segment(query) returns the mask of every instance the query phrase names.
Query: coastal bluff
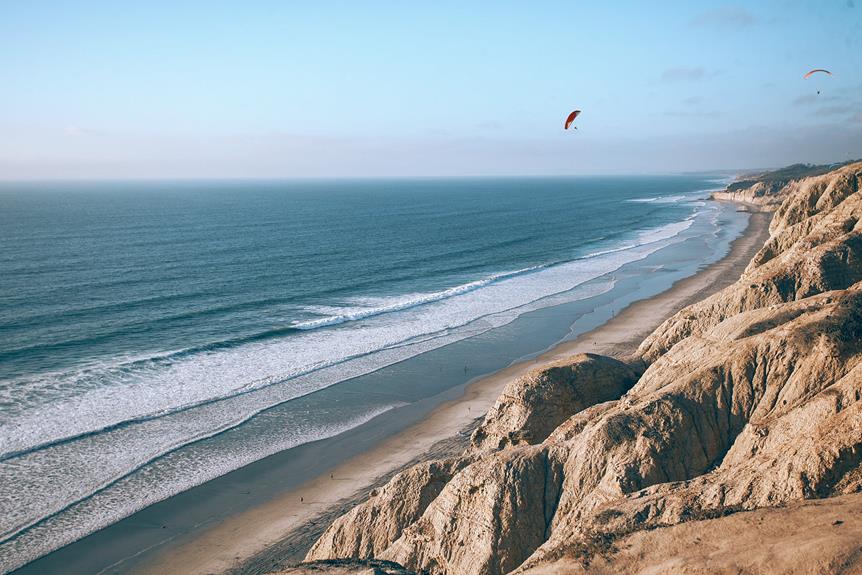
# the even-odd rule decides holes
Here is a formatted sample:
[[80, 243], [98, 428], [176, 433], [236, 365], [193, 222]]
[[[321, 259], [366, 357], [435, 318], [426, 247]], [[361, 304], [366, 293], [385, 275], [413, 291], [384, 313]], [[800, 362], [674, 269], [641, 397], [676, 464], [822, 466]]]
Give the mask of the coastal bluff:
[[305, 563], [282, 573], [421, 573], [463, 575], [668, 572], [709, 573], [769, 572], [832, 573], [862, 572], [862, 191], [862, 161], [833, 168], [812, 167], [800, 176], [798, 166], [735, 183], [715, 196], [774, 211], [768, 240], [735, 283], [671, 316], [642, 342], [634, 356], [616, 358], [583, 353], [510, 382], [460, 455], [407, 468], [330, 526], [308, 552]]

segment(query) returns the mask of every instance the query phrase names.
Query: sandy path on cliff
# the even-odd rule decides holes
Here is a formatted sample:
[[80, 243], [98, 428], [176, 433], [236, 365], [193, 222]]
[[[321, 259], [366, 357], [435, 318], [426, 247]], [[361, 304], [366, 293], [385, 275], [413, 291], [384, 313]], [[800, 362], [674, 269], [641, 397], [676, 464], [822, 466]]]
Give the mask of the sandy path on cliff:
[[667, 318], [685, 306], [705, 298], [737, 280], [755, 253], [767, 240], [771, 213], [754, 212], [746, 231], [734, 241], [727, 256], [691, 277], [679, 281], [665, 292], [630, 305], [605, 324], [569, 342], [560, 344], [535, 359], [517, 363], [468, 385], [462, 397], [439, 405], [425, 419], [400, 433], [384, 440], [373, 449], [344, 462], [332, 471], [334, 479], [327, 475], [310, 480], [298, 488], [283, 493], [266, 503], [236, 515], [205, 531], [188, 543], [168, 550], [133, 572], [141, 574], [181, 573], [188, 574], [230, 573], [237, 575], [261, 574], [301, 560], [308, 549], [330, 522], [364, 499], [373, 487], [382, 485], [401, 469], [423, 460], [443, 457], [460, 451], [465, 446], [469, 431], [495, 401], [507, 383], [531, 370], [581, 352], [589, 352], [624, 357], [634, 352], [642, 340]]

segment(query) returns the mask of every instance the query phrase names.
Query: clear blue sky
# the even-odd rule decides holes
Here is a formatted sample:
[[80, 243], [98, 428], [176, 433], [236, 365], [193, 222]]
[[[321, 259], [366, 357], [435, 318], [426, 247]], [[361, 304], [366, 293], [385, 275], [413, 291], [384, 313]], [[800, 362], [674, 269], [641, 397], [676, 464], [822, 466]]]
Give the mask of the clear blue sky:
[[[862, 6], [852, 0], [724, 2], [397, 2], [263, 1], [33, 2], [0, 0], [0, 178], [111, 177], [273, 177], [642, 173], [773, 166], [799, 161], [823, 162], [862, 157]], [[561, 131], [563, 118], [573, 107], [584, 110], [575, 133]], [[834, 76], [801, 79], [813, 67], [829, 68]]]

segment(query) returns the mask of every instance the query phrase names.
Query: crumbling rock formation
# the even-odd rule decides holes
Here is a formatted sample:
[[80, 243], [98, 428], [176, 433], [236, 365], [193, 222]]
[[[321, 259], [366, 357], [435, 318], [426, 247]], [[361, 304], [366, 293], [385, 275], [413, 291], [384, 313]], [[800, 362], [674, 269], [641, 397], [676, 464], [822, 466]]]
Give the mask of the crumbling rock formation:
[[[564, 549], [590, 549], [604, 537], [713, 517], [732, 511], [777, 505], [804, 498], [824, 497], [859, 491], [862, 465], [862, 282], [846, 292], [831, 292], [771, 309], [752, 310], [724, 322], [703, 336], [685, 339], [652, 365], [633, 389], [611, 409], [570, 435], [566, 423], [548, 440], [564, 440], [575, 463], [564, 467], [563, 493], [549, 540], [536, 552], [526, 566], [552, 560]], [[593, 439], [605, 429], [615, 430], [613, 441]]]
[[341, 559], [343, 560], [326, 560], [310, 562], [281, 571], [279, 575], [413, 575], [411, 572], [392, 562], [376, 560]]
[[387, 547], [400, 536], [404, 528], [419, 519], [431, 502], [435, 500], [452, 477], [471, 462], [470, 456], [437, 461], [423, 462], [398, 474], [384, 487], [371, 492], [369, 499], [335, 521], [314, 545], [309, 553], [309, 557], [330, 558], [367, 558], [380, 556]]
[[772, 207], [781, 203], [782, 193], [785, 186], [785, 182], [778, 181], [774, 182], [755, 182], [749, 186], [742, 188], [712, 193], [712, 199], [738, 202], [748, 204], [753, 206]]
[[764, 508], [756, 511], [740, 512], [711, 519], [692, 520], [668, 527], [637, 531], [618, 537], [606, 537], [595, 543], [590, 561], [585, 562], [582, 556], [567, 555], [554, 562], [540, 564], [522, 571], [522, 575], [576, 575], [584, 573], [595, 575], [618, 575], [650, 573], [700, 575], [726, 575], [780, 573], [826, 574], [831, 573], [858, 573], [862, 568], [860, 545], [862, 538], [862, 495], [795, 502], [779, 508]]
[[477, 449], [499, 449], [513, 445], [541, 443], [555, 429], [573, 414], [597, 403], [619, 398], [637, 381], [637, 374], [630, 366], [614, 358], [593, 354], [578, 354], [570, 359], [551, 366], [536, 370], [521, 378], [508, 384], [496, 402], [472, 436], [472, 445]]
[[684, 338], [701, 333], [729, 317], [742, 312], [803, 298], [826, 291], [846, 288], [862, 279], [862, 194], [858, 193], [862, 169], [862, 162], [843, 167], [829, 174], [786, 185], [787, 200], [775, 214], [771, 227], [771, 238], [754, 258], [746, 271], [736, 284], [682, 310], [667, 320], [641, 344], [639, 351], [645, 361], [653, 361]]
[[439, 573], [476, 573], [499, 574], [506, 573], [517, 567], [547, 538], [551, 521], [554, 516], [562, 482], [561, 462], [541, 446], [522, 446], [498, 452], [466, 468], [452, 479], [419, 520], [405, 529], [401, 536], [381, 555], [415, 570]]

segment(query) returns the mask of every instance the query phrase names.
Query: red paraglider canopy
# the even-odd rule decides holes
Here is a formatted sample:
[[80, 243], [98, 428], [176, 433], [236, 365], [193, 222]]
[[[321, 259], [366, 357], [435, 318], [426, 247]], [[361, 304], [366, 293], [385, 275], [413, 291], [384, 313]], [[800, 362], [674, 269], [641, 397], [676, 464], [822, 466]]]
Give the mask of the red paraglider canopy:
[[569, 114], [565, 122], [565, 126], [564, 129], [569, 129], [569, 128], [575, 119], [581, 112], [580, 110], [575, 110]]
[[821, 72], [826, 74], [831, 75], [831, 72], [827, 70], [823, 69], [813, 69], [805, 74], [803, 77], [805, 79], [816, 73]]

